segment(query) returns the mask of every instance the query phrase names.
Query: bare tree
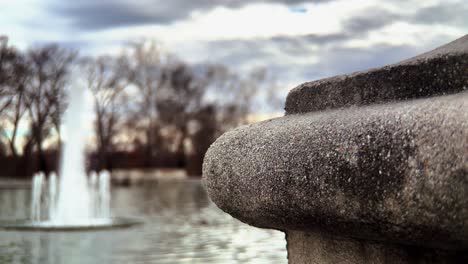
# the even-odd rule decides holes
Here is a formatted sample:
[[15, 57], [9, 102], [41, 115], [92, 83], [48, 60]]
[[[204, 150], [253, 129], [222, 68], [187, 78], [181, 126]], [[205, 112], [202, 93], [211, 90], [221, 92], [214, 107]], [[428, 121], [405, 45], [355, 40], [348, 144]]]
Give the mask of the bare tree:
[[[161, 87], [163, 83], [163, 73], [165, 68], [164, 64], [166, 59], [159, 45], [153, 41], [140, 41], [142, 42], [133, 43], [130, 50], [130, 63], [131, 67], [128, 76], [129, 81], [136, 87], [137, 92], [134, 96], [135, 100], [135, 105], [133, 114], [133, 118], [129, 120], [132, 125], [139, 130], [144, 132], [144, 136], [143, 145], [145, 161], [144, 162], [146, 166], [151, 166], [161, 146], [161, 137], [160, 133], [161, 125], [158, 119], [158, 110], [156, 104], [156, 96], [157, 92]], [[133, 121], [138, 120], [138, 122]]]
[[217, 108], [214, 103], [206, 100], [206, 96], [212, 96], [210, 88], [214, 81], [218, 79], [218, 72], [224, 72], [222, 68], [218, 65], [188, 65], [180, 62], [168, 66], [163, 73], [162, 80], [163, 84], [157, 93], [156, 105], [161, 121], [166, 125], [170, 125], [176, 127], [180, 135], [177, 142], [178, 148], [178, 153], [184, 157], [184, 164], [189, 175], [200, 175], [201, 171], [201, 165], [204, 154], [209, 146], [215, 140], [215, 132], [217, 128], [216, 117]]
[[187, 160], [186, 168], [188, 175], [195, 176], [200, 176], [202, 173], [202, 165], [205, 154], [209, 147], [214, 141], [216, 138], [218, 128], [218, 124], [216, 118], [216, 107], [213, 105], [205, 105], [196, 112], [192, 114], [191, 119], [188, 124], [190, 148], [186, 150]]
[[87, 76], [88, 86], [93, 96], [96, 121], [95, 125], [97, 142], [98, 164], [98, 169], [112, 169], [110, 157], [113, 150], [113, 140], [117, 133], [117, 126], [124, 112], [124, 104], [126, 100], [124, 90], [128, 84], [127, 78], [128, 66], [126, 57], [121, 56], [117, 58], [113, 57], [99, 57], [95, 59], [87, 59], [84, 64], [85, 71]]
[[59, 132], [60, 117], [65, 107], [65, 86], [67, 77], [71, 64], [76, 57], [76, 53], [61, 48], [56, 45], [49, 45], [36, 49], [30, 50], [27, 56], [27, 60], [30, 70], [30, 77], [26, 83], [24, 101], [30, 124], [31, 135], [39, 156], [39, 169], [48, 173], [49, 169], [44, 155], [43, 144], [44, 140], [48, 137], [54, 128]]
[[0, 129], [0, 133], [6, 139], [9, 151], [14, 157], [18, 157], [18, 153], [16, 144], [19, 125], [25, 111], [24, 102], [24, 91], [25, 84], [29, 76], [29, 70], [23, 55], [15, 49], [7, 45], [7, 38], [0, 38], [0, 111], [1, 121], [5, 124]]
[[243, 76], [233, 72], [224, 66], [220, 65], [206, 65], [209, 75], [208, 84], [208, 90], [204, 93], [209, 96], [204, 98], [203, 105], [212, 104], [216, 109], [216, 120], [218, 124], [218, 135], [232, 128], [248, 122], [248, 116], [253, 113], [258, 113], [263, 109], [272, 106], [271, 108], [276, 107], [275, 94], [275, 81], [265, 68], [255, 68], [249, 73]]
[[17, 93], [17, 83], [16, 79], [21, 72], [22, 74], [24, 64], [21, 63], [21, 54], [17, 50], [12, 47], [8, 45], [8, 38], [0, 36], [0, 115], [12, 104], [13, 99]]
[[2, 36], [0, 39], [0, 114], [2, 114], [4, 110], [8, 108], [11, 103], [11, 98], [13, 93], [13, 89], [10, 85], [11, 81], [11, 61], [14, 60], [15, 54], [14, 50], [8, 47], [8, 38]]
[[184, 153], [184, 141], [187, 137], [188, 130], [187, 124], [190, 119], [192, 114], [198, 111], [202, 105], [202, 101], [206, 86], [204, 82], [197, 78], [193, 68], [186, 64], [182, 63], [178, 63], [174, 65], [168, 65], [166, 69], [164, 70], [162, 78], [162, 84], [156, 95], [156, 106], [161, 122], [166, 125], [172, 125], [176, 127], [180, 134], [180, 139], [178, 143], [178, 153]]
[[[165, 130], [170, 127], [175, 128], [177, 136], [171, 135], [171, 138], [175, 140], [172, 144], [176, 146], [177, 152], [181, 155], [187, 155], [185, 147], [188, 139], [193, 151], [199, 153], [204, 152], [217, 135], [226, 130], [246, 122], [249, 114], [253, 111], [258, 110], [258, 95], [266, 92], [264, 84], [268, 81], [268, 74], [264, 68], [255, 69], [250, 75], [244, 77], [234, 73], [222, 65], [212, 64], [189, 65], [178, 60], [169, 60], [170, 56], [163, 53], [157, 43], [145, 41], [133, 44], [129, 52], [130, 71], [127, 78], [136, 89], [134, 96], [133, 114], [128, 123], [132, 127], [139, 131], [144, 131], [144, 140], [138, 141], [138, 145], [144, 149], [145, 164], [150, 166], [162, 144], [170, 140], [163, 140], [160, 131]], [[206, 140], [201, 140], [200, 131], [204, 131]], [[212, 137], [209, 131], [214, 131]]]

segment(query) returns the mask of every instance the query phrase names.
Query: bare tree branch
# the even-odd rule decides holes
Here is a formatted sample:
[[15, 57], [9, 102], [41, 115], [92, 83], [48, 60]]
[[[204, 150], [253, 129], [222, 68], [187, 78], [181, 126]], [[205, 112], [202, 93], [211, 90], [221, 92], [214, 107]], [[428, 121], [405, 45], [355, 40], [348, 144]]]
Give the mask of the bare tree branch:
[[39, 154], [40, 164], [40, 169], [47, 172], [48, 170], [43, 151], [43, 142], [51, 132], [51, 128], [55, 128], [59, 134], [60, 119], [65, 107], [65, 87], [69, 70], [71, 65], [76, 57], [76, 53], [61, 48], [56, 45], [49, 45], [36, 49], [30, 50], [27, 56], [28, 62], [30, 69], [30, 77], [26, 85], [24, 100], [30, 123], [32, 137]]
[[82, 64], [87, 76], [88, 86], [93, 96], [96, 119], [96, 124], [97, 150], [99, 158], [98, 169], [111, 169], [109, 156], [113, 149], [113, 140], [117, 133], [117, 125], [122, 116], [124, 109], [122, 106], [122, 98], [124, 98], [124, 90], [128, 84], [127, 78], [128, 66], [126, 57], [122, 56], [117, 58], [111, 57], [99, 57], [95, 59], [87, 58]]

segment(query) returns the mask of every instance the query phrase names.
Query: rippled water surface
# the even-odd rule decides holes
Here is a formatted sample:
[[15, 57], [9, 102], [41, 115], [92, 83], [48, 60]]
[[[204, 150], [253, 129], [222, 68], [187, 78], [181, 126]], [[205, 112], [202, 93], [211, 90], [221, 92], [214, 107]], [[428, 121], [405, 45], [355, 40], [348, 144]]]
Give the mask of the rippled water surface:
[[[126, 229], [85, 232], [34, 232], [0, 231], [0, 263], [45, 263], [49, 264], [126, 263], [287, 263], [284, 234], [278, 231], [258, 229], [239, 222], [221, 211], [210, 202], [200, 181], [196, 180], [181, 180], [177, 181], [161, 181], [134, 187], [113, 187], [112, 198], [113, 215], [138, 217], [145, 221], [144, 225]], [[23, 219], [28, 217], [30, 197], [29, 189], [0, 189], [0, 220]]]

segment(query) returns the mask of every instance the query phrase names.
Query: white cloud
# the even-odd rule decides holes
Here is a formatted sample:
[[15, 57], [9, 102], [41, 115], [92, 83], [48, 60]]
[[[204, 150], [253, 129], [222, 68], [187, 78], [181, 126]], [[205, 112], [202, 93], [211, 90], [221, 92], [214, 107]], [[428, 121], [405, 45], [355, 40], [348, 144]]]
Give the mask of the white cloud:
[[[118, 22], [119, 17], [108, 13], [105, 21], [94, 21], [102, 26], [94, 30], [92, 23], [80, 28], [75, 28], [71, 12], [81, 6], [77, 4], [63, 13], [49, 10], [51, 3], [59, 0], [0, 0], [0, 34], [7, 34], [13, 43], [23, 48], [34, 43], [55, 41], [73, 47], [79, 47], [86, 53], [94, 54], [109, 53], [114, 54], [119, 52], [126, 41], [147, 38], [159, 40], [167, 50], [190, 62], [212, 61], [222, 63], [241, 71], [245, 71], [256, 66], [269, 66], [283, 82], [292, 83], [336, 73], [346, 70], [361, 69], [352, 53], [358, 51], [381, 55], [385, 58], [367, 58], [370, 66], [388, 63], [391, 55], [382, 54], [373, 50], [380, 48], [389, 52], [396, 50], [388, 47], [394, 47], [402, 54], [416, 55], [409, 51], [422, 51], [456, 38], [466, 33], [467, 29], [463, 19], [463, 7], [468, 9], [468, 2], [461, 0], [391, 0], [387, 1], [371, 0], [333, 0], [314, 3], [301, 3], [289, 6], [277, 0], [275, 4], [256, 1], [252, 4], [240, 4], [198, 9], [195, 2], [191, 2], [191, 13], [172, 20], [167, 18], [164, 23], [150, 23], [153, 13], [148, 10], [144, 10], [145, 6], [153, 8], [147, 1], [136, 4], [129, 0], [117, 1], [124, 6], [133, 6], [126, 18], [134, 20]], [[445, 23], [448, 13], [459, 19], [454, 23]], [[437, 12], [436, 23], [426, 20], [432, 12]], [[350, 58], [349, 61], [337, 59], [332, 52], [337, 52], [344, 58]], [[94, 2], [88, 0], [86, 8], [93, 8]], [[417, 15], [424, 7], [427, 12], [422, 16]], [[167, 14], [176, 14], [178, 10], [167, 10]], [[438, 12], [438, 6], [445, 7], [445, 12]], [[325, 63], [328, 58], [333, 58], [333, 62]], [[125, 10], [119, 9], [119, 14], [125, 14]], [[144, 19], [138, 24], [140, 14]], [[180, 8], [179, 2], [172, 8]], [[107, 8], [106, 4], [100, 2], [103, 8]], [[99, 16], [100, 9], [94, 12]], [[344, 67], [339, 64], [351, 64]]]
[[38, 0], [0, 0], [0, 34], [8, 36], [11, 42], [20, 48], [24, 49], [33, 44], [43, 42], [51, 42], [63, 40], [66, 36], [63, 30], [63, 18], [61, 18], [50, 16], [44, 8], [44, 1]]
[[369, 0], [343, 0], [314, 4], [304, 4], [303, 8], [308, 12], [294, 12], [286, 6], [278, 4], [253, 4], [238, 8], [219, 7], [208, 11], [198, 11], [192, 14], [188, 19], [165, 25], [147, 25], [113, 29], [91, 33], [90, 37], [102, 37], [106, 39], [121, 40], [125, 38], [132, 38], [153, 37], [163, 40], [167, 45], [171, 46], [183, 43], [195, 43], [199, 41], [227, 40], [234, 39], [242, 40], [256, 38], [267, 38], [277, 36], [295, 36], [309, 34], [331, 34], [340, 32], [342, 20], [363, 8], [372, 6], [375, 1]]
[[465, 33], [462, 29], [440, 25], [417, 25], [406, 22], [397, 22], [375, 31], [369, 33], [366, 37], [362, 38], [351, 39], [343, 43], [343, 47], [352, 48], [370, 48], [375, 45], [384, 43], [390, 45], [407, 45], [420, 46], [424, 49], [426, 45], [431, 45], [434, 39], [437, 39], [443, 36], [448, 40], [457, 38], [461, 36]]

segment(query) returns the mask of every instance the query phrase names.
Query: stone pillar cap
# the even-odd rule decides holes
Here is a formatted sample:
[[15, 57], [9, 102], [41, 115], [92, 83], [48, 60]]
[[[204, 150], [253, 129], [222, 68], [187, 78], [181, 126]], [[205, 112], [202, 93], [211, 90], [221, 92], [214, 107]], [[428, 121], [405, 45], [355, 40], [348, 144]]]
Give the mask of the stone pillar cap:
[[[361, 239], [380, 240], [406, 244], [449, 249], [468, 250], [468, 92], [463, 92], [468, 83], [466, 75], [460, 74], [468, 71], [466, 36], [453, 43], [399, 64], [353, 75], [341, 76], [316, 82], [323, 93], [314, 94], [308, 84], [292, 91], [288, 98], [290, 104], [287, 116], [239, 128], [224, 134], [209, 149], [204, 159], [203, 176], [211, 199], [223, 210], [242, 221], [255, 226], [283, 230], [321, 230], [333, 234]], [[322, 108], [316, 105], [322, 95], [328, 101], [335, 90], [343, 95], [351, 88], [350, 96], [358, 92], [360, 99], [330, 101], [332, 110], [311, 112]], [[421, 74], [401, 79], [396, 87], [392, 76], [405, 76], [406, 70]], [[427, 91], [426, 95], [406, 96], [413, 87]], [[433, 71], [432, 66], [439, 70], [422, 84], [415, 83], [419, 75], [428, 78]], [[390, 103], [374, 104], [389, 99], [386, 92], [373, 94], [380, 89], [393, 92]], [[437, 96], [441, 90], [453, 95]], [[457, 53], [451, 53], [452, 47], [457, 47]], [[440, 89], [432, 83], [444, 84]], [[305, 93], [302, 98], [296, 96], [300, 93]], [[424, 99], [413, 99], [419, 97], [431, 97]], [[370, 92], [363, 98], [365, 90]], [[357, 105], [361, 107], [342, 108]], [[384, 80], [373, 79], [378, 76]]]
[[330, 109], [382, 103], [456, 93], [468, 89], [468, 34], [459, 39], [428, 52], [401, 62], [379, 68], [347, 74], [305, 83], [291, 90], [287, 97], [285, 108], [287, 114], [300, 113]]

